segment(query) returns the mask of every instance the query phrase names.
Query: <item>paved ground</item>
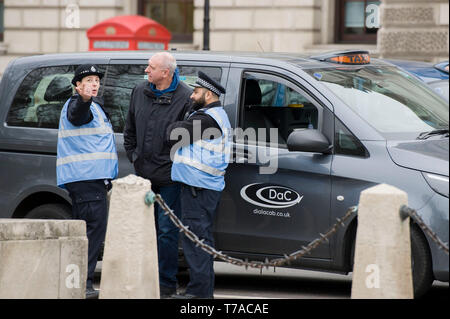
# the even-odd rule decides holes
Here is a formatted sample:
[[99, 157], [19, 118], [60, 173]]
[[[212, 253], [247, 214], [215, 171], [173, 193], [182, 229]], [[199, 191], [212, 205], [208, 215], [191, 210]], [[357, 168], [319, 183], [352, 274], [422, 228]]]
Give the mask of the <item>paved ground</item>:
[[[215, 290], [215, 299], [268, 299], [272, 298], [281, 299], [349, 299], [351, 292], [351, 282], [352, 274], [344, 275], [321, 272], [282, 268], [277, 268], [274, 273], [272, 268], [268, 270], [264, 269], [262, 275], [258, 269], [248, 269], [220, 262], [215, 262], [214, 266], [216, 275]], [[423, 299], [443, 300], [448, 300], [449, 296], [449, 284], [435, 281], [431, 290]], [[187, 270], [179, 274], [178, 276], [181, 289], [186, 286], [189, 279]], [[96, 288], [99, 288], [99, 278], [97, 278]]]

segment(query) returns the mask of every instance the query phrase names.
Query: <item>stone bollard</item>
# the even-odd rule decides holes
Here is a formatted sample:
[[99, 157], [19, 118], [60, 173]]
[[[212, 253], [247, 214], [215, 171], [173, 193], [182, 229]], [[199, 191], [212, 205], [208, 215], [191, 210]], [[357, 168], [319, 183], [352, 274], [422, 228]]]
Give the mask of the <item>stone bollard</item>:
[[159, 283], [158, 260], [156, 231], [154, 217], [154, 206], [149, 207], [145, 204], [144, 199], [147, 192], [151, 190], [150, 181], [133, 175], [128, 176], [114, 181], [112, 190], [102, 266], [102, 271], [100, 287], [100, 298], [108, 299], [119, 298], [130, 298], [134, 299], [147, 298], [159, 298]]
[[413, 288], [411, 264], [410, 223], [409, 217], [403, 220], [400, 216], [400, 207], [408, 202], [406, 193], [390, 185], [382, 184], [362, 191], [358, 208], [358, 225], [357, 229], [351, 299], [413, 299]]
[[21, 299], [44, 299], [67, 298], [84, 299], [85, 295], [87, 274], [87, 260], [88, 242], [86, 236], [86, 226], [84, 221], [76, 220], [44, 220], [22, 219], [0, 219], [0, 299], [8, 298]]

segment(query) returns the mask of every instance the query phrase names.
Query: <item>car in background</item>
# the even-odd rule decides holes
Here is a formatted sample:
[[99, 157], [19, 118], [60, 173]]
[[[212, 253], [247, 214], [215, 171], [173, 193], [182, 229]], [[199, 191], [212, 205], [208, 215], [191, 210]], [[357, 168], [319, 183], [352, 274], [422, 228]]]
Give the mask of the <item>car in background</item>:
[[388, 62], [395, 65], [412, 74], [424, 82], [428, 84], [431, 88], [448, 101], [449, 101], [449, 61], [439, 62], [441, 63], [435, 64], [424, 62], [413, 61], [399, 60], [385, 60]]

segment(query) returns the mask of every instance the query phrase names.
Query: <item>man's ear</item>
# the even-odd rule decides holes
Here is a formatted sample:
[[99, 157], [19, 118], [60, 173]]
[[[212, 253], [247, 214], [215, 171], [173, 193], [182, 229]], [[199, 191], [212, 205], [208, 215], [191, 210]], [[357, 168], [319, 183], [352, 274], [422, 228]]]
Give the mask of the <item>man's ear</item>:
[[165, 69], [164, 71], [166, 76], [169, 77], [170, 77], [170, 70], [169, 69]]
[[207, 98], [210, 100], [215, 98], [216, 95], [211, 91], [210, 90], [206, 90], [206, 94], [209, 96]]
[[215, 100], [219, 98], [215, 93], [209, 90], [206, 90], [206, 94], [208, 94], [207, 99], [210, 100]]

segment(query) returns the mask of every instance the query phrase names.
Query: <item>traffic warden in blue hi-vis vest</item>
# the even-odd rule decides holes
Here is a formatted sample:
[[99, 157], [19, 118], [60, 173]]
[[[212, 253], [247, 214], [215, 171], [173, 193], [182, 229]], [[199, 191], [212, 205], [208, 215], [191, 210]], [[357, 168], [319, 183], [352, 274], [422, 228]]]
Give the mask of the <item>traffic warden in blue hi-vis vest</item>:
[[61, 112], [59, 126], [57, 150], [57, 162], [56, 166], [58, 186], [67, 189], [72, 200], [72, 213], [74, 219], [80, 219], [85, 221], [88, 241], [88, 268], [86, 288], [86, 298], [98, 298], [98, 292], [93, 287], [93, 279], [98, 257], [105, 238], [107, 222], [107, 193], [112, 186], [110, 181], [118, 176], [118, 160], [113, 129], [108, 114], [104, 109], [102, 99], [97, 97], [100, 85], [100, 80], [103, 76], [96, 66], [91, 64], [80, 65], [76, 70], [72, 83], [75, 87], [77, 93], [66, 102]]
[[[192, 113], [184, 121], [176, 122], [169, 126], [166, 135], [166, 141], [178, 149], [174, 152], [171, 176], [173, 181], [182, 182], [181, 195], [182, 222], [202, 240], [208, 245], [215, 246], [212, 231], [215, 214], [220, 200], [221, 193], [225, 186], [224, 175], [229, 162], [230, 150], [230, 136], [231, 126], [227, 115], [220, 103], [219, 96], [226, 91], [221, 85], [200, 71], [191, 97], [194, 104]], [[185, 293], [172, 296], [176, 298], [213, 298], [214, 280], [213, 257], [205, 252], [188, 238], [184, 236], [182, 240], [184, 255], [190, 270], [190, 279]], [[171, 137], [179, 140], [178, 133], [182, 136], [181, 140], [173, 141]]]

